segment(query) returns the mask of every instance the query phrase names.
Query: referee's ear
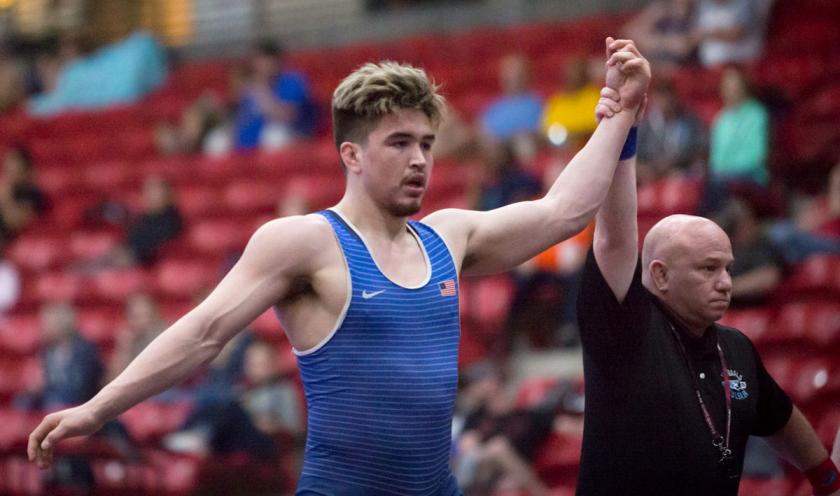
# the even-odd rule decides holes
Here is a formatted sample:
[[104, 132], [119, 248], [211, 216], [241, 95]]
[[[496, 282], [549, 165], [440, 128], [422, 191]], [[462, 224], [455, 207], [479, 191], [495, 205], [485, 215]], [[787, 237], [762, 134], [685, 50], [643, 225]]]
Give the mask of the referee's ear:
[[667, 292], [668, 288], [668, 272], [666, 264], [660, 260], [655, 260], [651, 262], [650, 267], [651, 278], [654, 286], [658, 292], [663, 293]]

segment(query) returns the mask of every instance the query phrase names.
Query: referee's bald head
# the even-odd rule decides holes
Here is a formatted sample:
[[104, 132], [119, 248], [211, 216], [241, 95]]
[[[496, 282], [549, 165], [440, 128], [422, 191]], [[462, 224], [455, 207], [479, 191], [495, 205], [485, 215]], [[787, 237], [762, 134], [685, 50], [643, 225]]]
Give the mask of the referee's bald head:
[[731, 253], [731, 245], [728, 237], [721, 227], [709, 219], [697, 216], [681, 214], [676, 214], [664, 218], [655, 224], [645, 236], [642, 249], [643, 285], [656, 294], [651, 275], [651, 262], [659, 260], [669, 265], [673, 264], [676, 258], [693, 254], [714, 247], [721, 247], [728, 248]]

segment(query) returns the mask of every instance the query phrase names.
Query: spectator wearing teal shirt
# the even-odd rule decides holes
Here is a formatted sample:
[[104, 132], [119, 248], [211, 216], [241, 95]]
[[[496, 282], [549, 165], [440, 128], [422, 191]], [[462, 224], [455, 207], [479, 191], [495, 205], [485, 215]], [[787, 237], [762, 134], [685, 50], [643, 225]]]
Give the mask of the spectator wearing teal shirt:
[[738, 184], [762, 188], [767, 186], [769, 179], [769, 172], [767, 166], [769, 147], [769, 116], [766, 107], [752, 96], [746, 76], [740, 68], [732, 66], [723, 70], [721, 82], [721, 95], [725, 106], [714, 120], [711, 131], [709, 166], [709, 183], [701, 205], [700, 212], [708, 214], [718, 210], [724, 203], [732, 186]]
[[769, 178], [767, 167], [769, 122], [768, 112], [764, 105], [751, 96], [745, 76], [741, 70], [731, 66], [722, 73], [721, 93], [724, 103], [724, 108], [714, 121], [711, 137], [710, 164], [712, 173], [725, 178], [734, 177], [751, 180], [765, 186]]
[[245, 150], [257, 148], [279, 148], [298, 138], [311, 135], [316, 129], [316, 109], [310, 94], [308, 83], [303, 75], [299, 73], [280, 69], [280, 60], [282, 56], [282, 49], [273, 42], [262, 42], [257, 46], [251, 62], [251, 79], [245, 86], [239, 101], [235, 122], [236, 149]]

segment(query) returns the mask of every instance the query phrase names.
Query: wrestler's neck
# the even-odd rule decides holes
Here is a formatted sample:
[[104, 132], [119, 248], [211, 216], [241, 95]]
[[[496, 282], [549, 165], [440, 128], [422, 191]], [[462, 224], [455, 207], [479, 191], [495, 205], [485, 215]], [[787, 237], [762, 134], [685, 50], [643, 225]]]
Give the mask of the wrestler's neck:
[[373, 199], [365, 195], [355, 195], [348, 189], [341, 201], [332, 208], [346, 218], [359, 230], [366, 236], [386, 237], [392, 239], [397, 239], [406, 233], [407, 217], [396, 217], [377, 204]]

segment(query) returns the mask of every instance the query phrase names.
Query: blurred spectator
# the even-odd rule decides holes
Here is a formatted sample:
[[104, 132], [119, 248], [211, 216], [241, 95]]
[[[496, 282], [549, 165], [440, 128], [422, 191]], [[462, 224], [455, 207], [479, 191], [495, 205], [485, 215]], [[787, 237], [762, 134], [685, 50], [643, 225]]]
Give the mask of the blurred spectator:
[[0, 114], [1, 114], [14, 108], [25, 99], [25, 91], [24, 72], [22, 64], [11, 56], [10, 50], [0, 40]]
[[639, 184], [645, 184], [677, 172], [702, 174], [707, 139], [704, 127], [699, 118], [688, 109], [680, 99], [671, 81], [664, 80], [653, 86], [644, 120], [640, 123], [638, 152], [637, 175]]
[[148, 294], [137, 294], [128, 298], [125, 304], [125, 311], [126, 327], [117, 334], [116, 345], [109, 369], [109, 377], [114, 378], [147, 346], [162, 332], [166, 329], [167, 324], [161, 317], [157, 302]]
[[772, 0], [699, 0], [697, 17], [693, 36], [698, 46], [698, 53], [701, 63], [706, 66], [718, 66], [730, 63], [746, 63], [758, 59], [762, 51], [765, 26]]
[[188, 106], [181, 117], [181, 121], [176, 125], [165, 123], [158, 126], [155, 132], [155, 137], [158, 151], [165, 155], [198, 153], [202, 152], [213, 155], [218, 155], [228, 151], [231, 147], [224, 128], [226, 121], [226, 111], [223, 104], [216, 98], [207, 93]]
[[790, 219], [780, 220], [772, 224], [768, 230], [768, 235], [776, 248], [782, 253], [786, 262], [791, 265], [799, 263], [807, 257], [814, 254], [840, 254], [840, 162], [829, 173], [827, 192], [823, 195], [805, 200], [803, 205], [798, 205]]
[[[17, 269], [11, 262], [4, 258], [0, 257], [0, 318], [16, 304], [20, 295], [21, 282], [19, 273]], [[0, 254], [3, 250], [2, 242], [0, 242]]]
[[715, 220], [730, 237], [735, 260], [730, 270], [732, 281], [732, 306], [737, 307], [752, 306], [766, 304], [781, 282], [784, 274], [784, 264], [781, 256], [776, 250], [765, 234], [753, 210], [748, 203], [737, 199], [731, 199]]
[[514, 155], [512, 144], [490, 139], [482, 140], [483, 174], [477, 197], [477, 210], [491, 210], [512, 203], [531, 199], [540, 193], [542, 189], [539, 178], [529, 171], [522, 168]]
[[78, 33], [71, 32], [59, 33], [56, 37], [49, 37], [40, 43], [40, 50], [36, 53], [34, 63], [29, 74], [28, 89], [30, 94], [52, 93], [57, 87], [60, 76], [64, 70], [80, 58], [90, 54], [94, 48], [90, 40]]
[[[102, 385], [103, 368], [99, 353], [95, 345], [79, 333], [74, 307], [67, 303], [47, 303], [40, 309], [40, 321], [42, 337], [41, 362], [43, 373], [43, 384], [39, 390], [21, 393], [15, 400], [15, 406], [22, 409], [54, 411], [83, 403], [92, 398]], [[43, 475], [46, 494], [90, 494], [94, 485], [94, 478], [90, 462], [85, 456], [69, 454], [57, 459], [55, 469]], [[95, 436], [102, 439], [121, 456], [129, 458], [138, 456], [126, 428], [119, 421], [113, 420], [106, 423]]]
[[261, 459], [274, 459], [278, 454], [274, 438], [278, 435], [288, 435], [296, 438], [302, 435], [303, 430], [302, 409], [297, 390], [281, 373], [277, 353], [268, 343], [254, 340], [248, 347], [245, 354], [245, 369], [246, 384], [233, 395], [205, 396], [199, 400], [195, 408], [186, 421], [183, 430], [168, 436], [163, 443], [173, 451], [201, 454], [221, 454], [244, 452]]
[[533, 135], [539, 131], [540, 121], [542, 110], [542, 99], [531, 89], [530, 72], [530, 64], [526, 57], [520, 54], [507, 55], [501, 60], [499, 68], [500, 86], [503, 94], [490, 104], [482, 113], [480, 117], [480, 123], [483, 133], [492, 138], [503, 141], [511, 139], [518, 135]]
[[78, 262], [74, 266], [75, 270], [86, 272], [95, 272], [110, 268], [125, 268], [139, 265], [149, 265], [155, 262], [160, 251], [167, 242], [177, 237], [182, 231], [183, 219], [175, 203], [171, 186], [167, 180], [159, 176], [150, 176], [145, 179], [143, 186], [143, 206], [139, 213], [132, 215], [128, 208], [121, 203], [109, 200], [97, 205], [86, 213], [87, 221], [93, 223], [102, 222], [124, 228], [125, 238], [123, 242], [103, 256]]
[[551, 95], [546, 102], [541, 119], [543, 131], [554, 145], [558, 146], [563, 144], [569, 134], [574, 138], [586, 138], [597, 126], [593, 111], [600, 97], [600, 85], [591, 74], [589, 62], [583, 57], [576, 57], [569, 62], [566, 67], [565, 81], [563, 90]]
[[[160, 250], [166, 242], [176, 237], [182, 230], [183, 220], [174, 201], [171, 184], [160, 176], [151, 176], [146, 179], [143, 186], [143, 209], [135, 219], [128, 222], [126, 226], [126, 237], [124, 242], [103, 258], [82, 263], [82, 270], [94, 270], [111, 267], [129, 267], [138, 264], [148, 265], [155, 261]], [[107, 210], [119, 210], [119, 205], [108, 205], [100, 209]]]
[[305, 428], [302, 416], [302, 407], [297, 389], [286, 376], [296, 368], [293, 362], [283, 363], [275, 349], [264, 341], [255, 341], [246, 349], [244, 369], [247, 385], [241, 396], [243, 406], [258, 429], [265, 434], [274, 435], [283, 431], [299, 437]]
[[176, 237], [181, 232], [183, 221], [174, 201], [171, 184], [161, 177], [150, 177], [145, 180], [143, 190], [144, 208], [139, 217], [128, 227], [125, 248], [134, 263], [148, 264], [154, 261], [164, 243]]
[[447, 111], [438, 129], [437, 136], [433, 146], [434, 155], [436, 159], [452, 158], [456, 159], [468, 159], [475, 153], [478, 142], [475, 130], [463, 117], [455, 107], [448, 106]]
[[456, 476], [466, 495], [481, 494], [493, 494], [497, 488], [525, 490], [528, 495], [548, 495], [548, 489], [531, 467], [537, 451], [552, 433], [557, 417], [566, 412], [566, 408], [573, 405], [580, 405], [580, 401], [573, 401], [571, 396], [576, 396], [568, 384], [562, 383], [548, 393], [543, 401], [530, 408], [517, 408], [510, 394], [505, 391], [505, 384], [501, 371], [494, 365], [488, 362], [481, 362], [471, 366], [462, 373], [462, 389], [459, 395], [455, 427], [456, 445], [453, 463]]
[[769, 149], [769, 116], [766, 107], [754, 97], [742, 68], [731, 66], [723, 70], [720, 89], [724, 107], [714, 120], [711, 131], [709, 157], [709, 177], [700, 208], [701, 215], [709, 215], [720, 208], [733, 187], [763, 188], [769, 182], [769, 174], [767, 164]]
[[576, 297], [580, 278], [580, 271], [591, 243], [595, 224], [590, 224], [587, 228], [573, 237], [555, 245], [517, 268], [514, 273], [516, 284], [515, 292], [506, 327], [506, 333], [512, 344], [516, 336], [524, 334], [528, 336], [530, 345], [539, 348], [559, 346], [564, 347], [573, 347], [579, 345], [579, 335], [577, 329]]
[[695, 0], [654, 0], [640, 13], [634, 17], [624, 26], [622, 36], [634, 40], [639, 49], [652, 64], [657, 74], [666, 74], [679, 66], [689, 63], [693, 60], [695, 51], [695, 44], [692, 38], [692, 32], [694, 25]]
[[80, 51], [74, 37], [63, 38], [59, 49], [57, 67], [54, 59], [43, 60], [42, 67], [48, 73], [52, 71], [57, 72], [54, 85], [50, 81], [51, 75], [42, 76], [46, 93], [29, 100], [29, 112], [34, 115], [51, 115], [70, 109], [90, 109], [106, 107], [114, 104], [134, 102], [163, 83], [167, 75], [167, 70], [164, 51], [160, 44], [147, 32], [136, 32], [123, 40], [102, 48], [87, 56], [80, 56]]
[[43, 385], [40, 390], [25, 393], [16, 399], [16, 406], [26, 409], [56, 410], [83, 403], [94, 396], [101, 384], [103, 369], [99, 354], [94, 344], [82, 337], [78, 331], [75, 311], [68, 303], [47, 303], [40, 309], [40, 321], [43, 344], [41, 354], [43, 374]]
[[249, 77], [243, 87], [234, 124], [236, 145], [237, 150], [247, 150], [257, 148], [275, 149], [280, 148], [301, 137], [310, 136], [317, 128], [317, 111], [310, 93], [309, 85], [303, 74], [283, 68], [283, 50], [278, 44], [266, 40], [256, 46], [252, 55]]
[[0, 185], [0, 239], [4, 244], [12, 239], [30, 224], [41, 214], [45, 212], [48, 206], [48, 202], [45, 195], [36, 183], [33, 176], [33, 166], [31, 158], [26, 150], [22, 148], [12, 148], [5, 153], [3, 165], [4, 175], [2, 185]]

